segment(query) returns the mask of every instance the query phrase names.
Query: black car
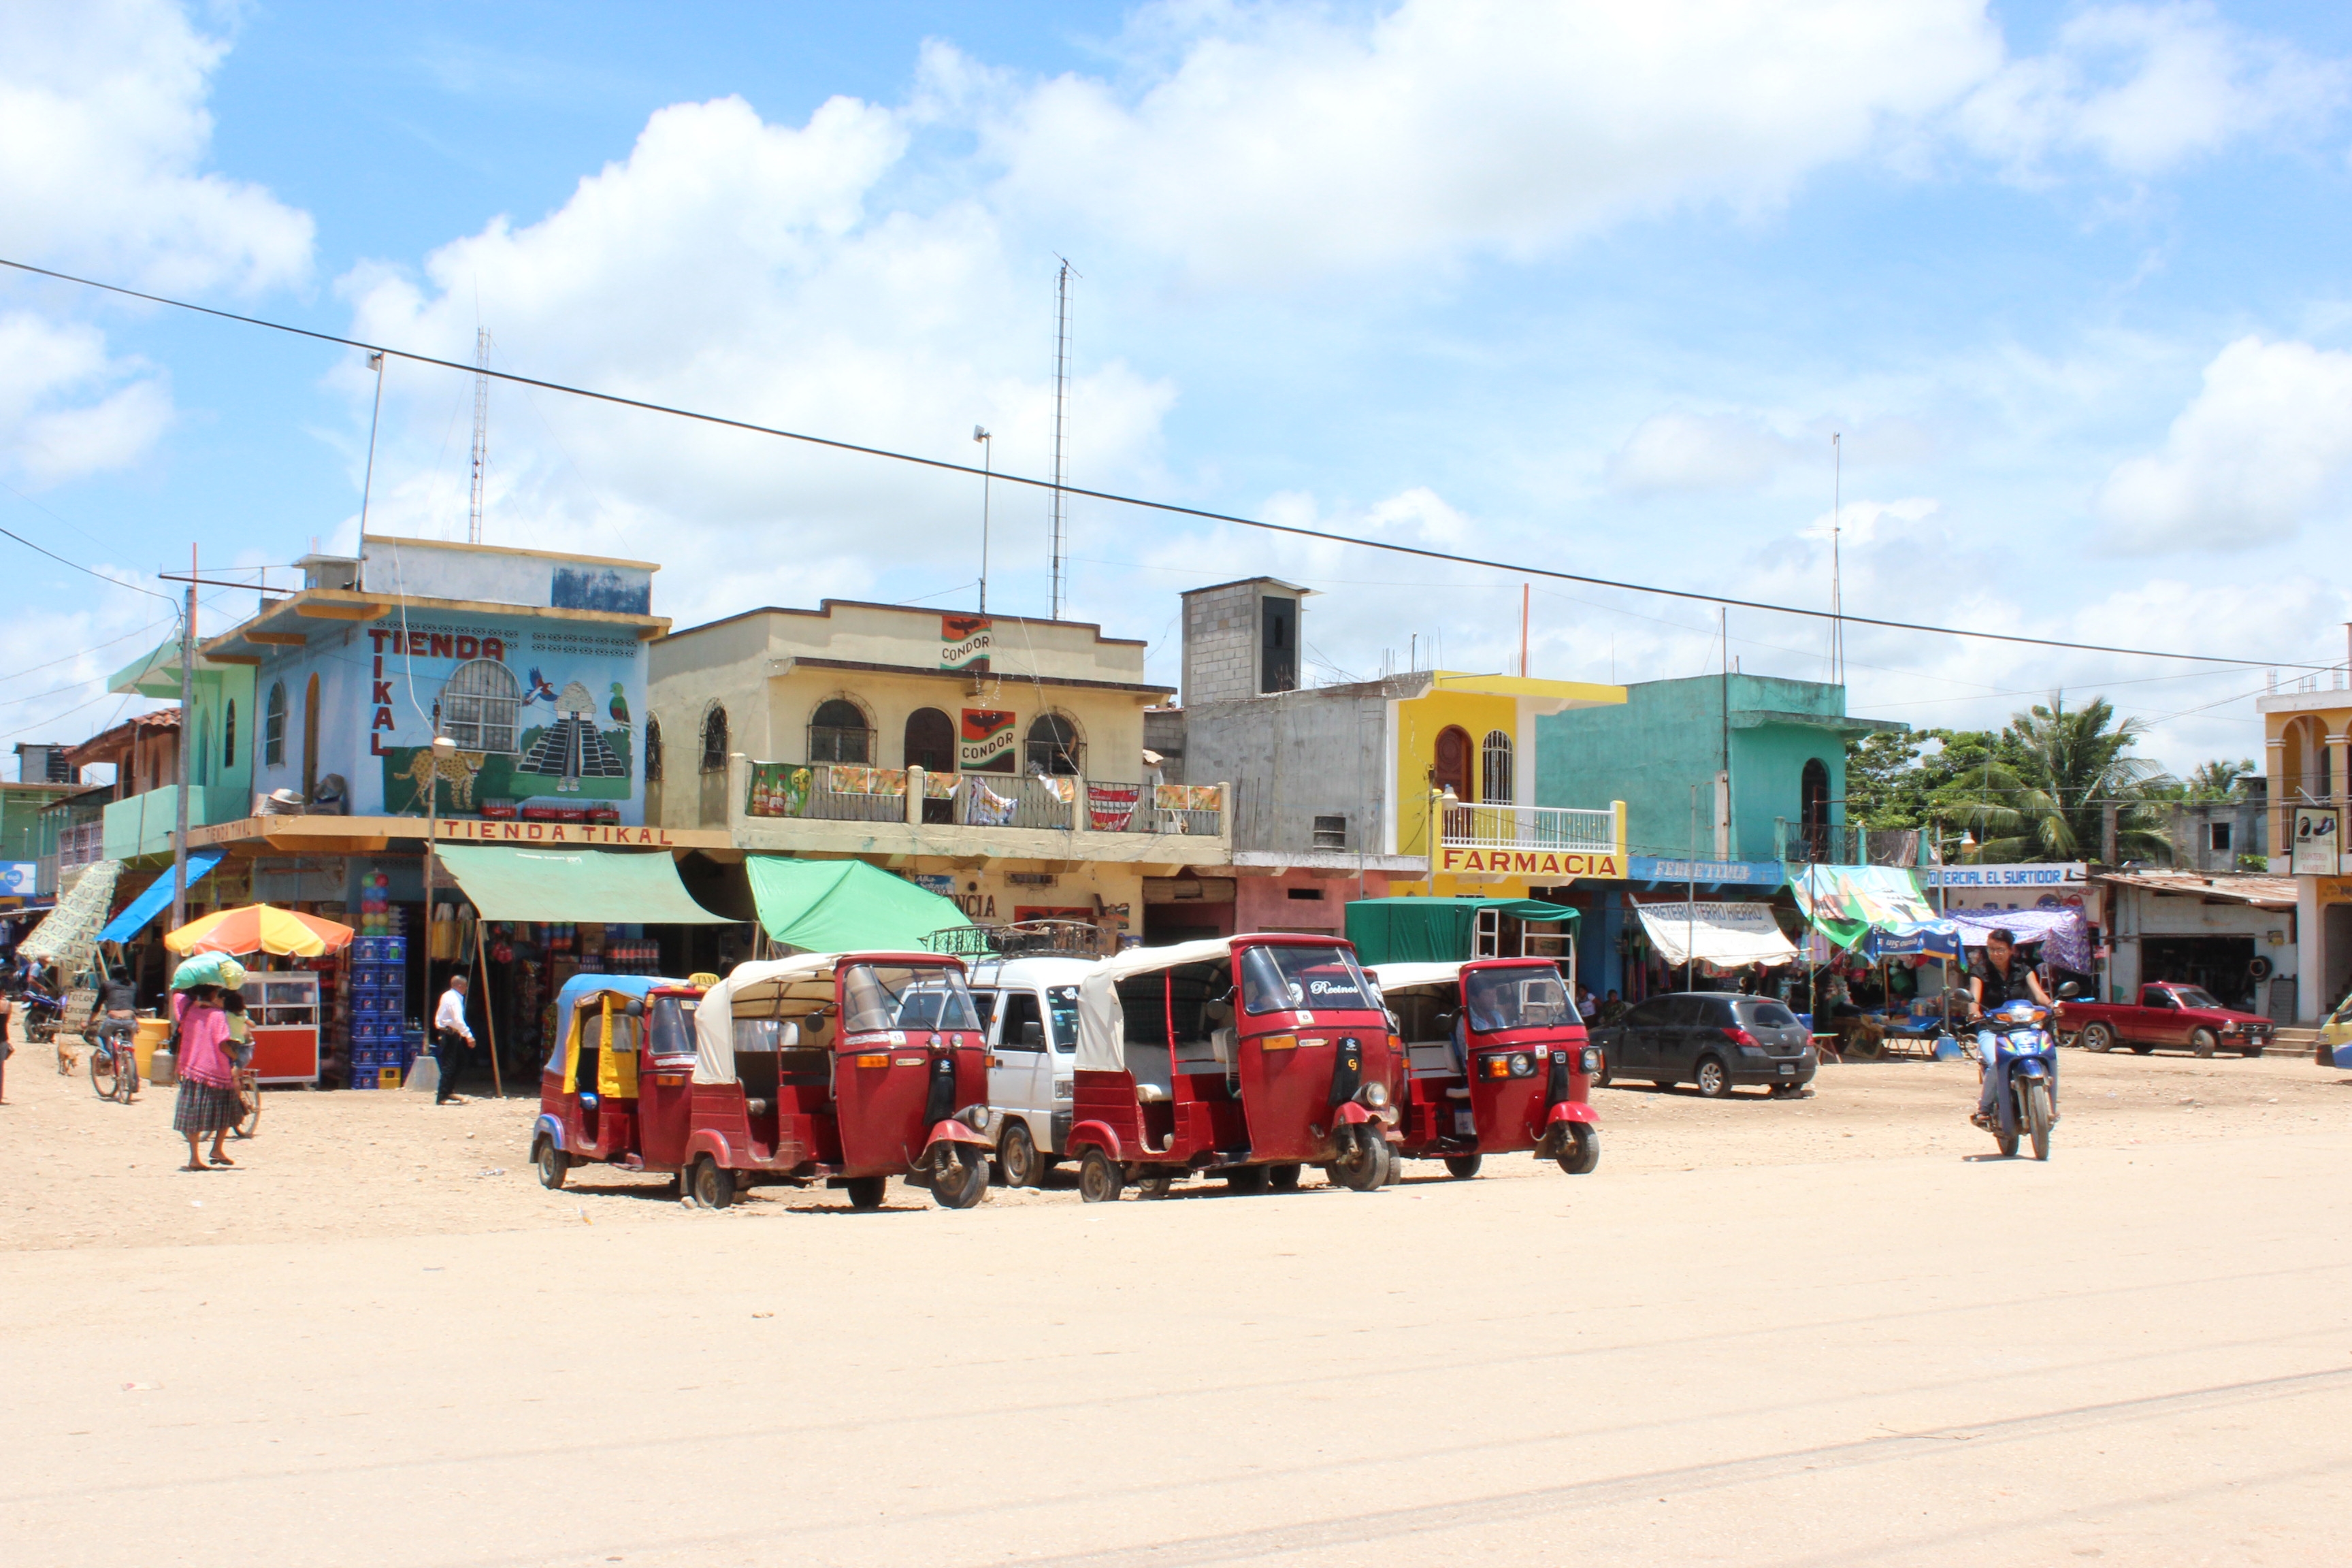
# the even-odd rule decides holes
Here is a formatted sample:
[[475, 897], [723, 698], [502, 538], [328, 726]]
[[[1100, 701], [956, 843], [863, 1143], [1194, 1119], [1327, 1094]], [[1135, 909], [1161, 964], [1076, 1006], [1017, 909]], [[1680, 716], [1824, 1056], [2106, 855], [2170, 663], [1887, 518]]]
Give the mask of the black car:
[[1808, 1030], [1787, 1006], [1777, 1000], [1723, 993], [1676, 993], [1649, 998], [1633, 1006], [1618, 1023], [1594, 1027], [1590, 1040], [1603, 1052], [1602, 1084], [1620, 1079], [1649, 1079], [1663, 1089], [1691, 1081], [1704, 1098], [1721, 1097], [1738, 1085], [1761, 1086], [1775, 1093], [1792, 1094], [1814, 1078], [1818, 1061]]

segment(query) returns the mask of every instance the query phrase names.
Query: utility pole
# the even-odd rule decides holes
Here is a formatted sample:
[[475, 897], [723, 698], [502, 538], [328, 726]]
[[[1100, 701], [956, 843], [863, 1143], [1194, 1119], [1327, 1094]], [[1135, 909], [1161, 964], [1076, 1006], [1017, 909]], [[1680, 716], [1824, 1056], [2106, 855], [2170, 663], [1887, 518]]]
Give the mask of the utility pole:
[[2111, 801], [2102, 805], [2102, 852], [2104, 864], [2112, 868], [2117, 866], [2118, 822], [2118, 804]]
[[971, 439], [983, 447], [983, 507], [979, 583], [979, 611], [983, 616], [986, 613], [986, 588], [988, 571], [990, 508], [990, 494], [992, 477], [992, 439], [991, 432], [983, 426], [975, 424]]
[[1057, 302], [1054, 374], [1055, 398], [1053, 426], [1053, 486], [1050, 496], [1049, 539], [1051, 585], [1049, 618], [1059, 620], [1064, 604], [1066, 537], [1066, 501], [1063, 488], [1066, 479], [1066, 410], [1068, 371], [1068, 333], [1069, 282], [1076, 273], [1066, 258], [1062, 258], [1057, 281]]
[[191, 577], [184, 601], [180, 672], [180, 720], [177, 752], [177, 780], [173, 844], [172, 931], [186, 924], [187, 895], [187, 837], [189, 830], [189, 792], [191, 785], [191, 747], [194, 737], [193, 676], [197, 605], [197, 546], [191, 544]]
[[467, 542], [476, 545], [481, 543], [487, 459], [487, 423], [490, 379], [482, 372], [487, 371], [490, 337], [486, 327], [478, 327], [477, 360], [478, 374], [476, 379], [471, 484]]

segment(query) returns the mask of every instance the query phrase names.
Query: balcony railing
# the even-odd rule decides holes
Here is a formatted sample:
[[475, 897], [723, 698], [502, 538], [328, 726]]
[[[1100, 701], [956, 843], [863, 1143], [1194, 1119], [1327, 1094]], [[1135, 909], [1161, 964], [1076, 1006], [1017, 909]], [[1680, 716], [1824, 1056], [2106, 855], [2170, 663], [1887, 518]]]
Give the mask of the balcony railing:
[[1922, 864], [1922, 834], [1916, 829], [1870, 829], [1849, 824], [1806, 824], [1778, 817], [1775, 822], [1775, 857], [1784, 862], [1857, 866], [1914, 867]]
[[[1174, 785], [1118, 783], [1071, 776], [956, 774], [844, 764], [751, 762], [748, 766], [743, 811], [749, 818], [919, 823], [923, 825], [1217, 837], [1223, 830], [1223, 790], [1217, 785]], [[921, 799], [910, 812], [909, 793], [919, 786]]]
[[1613, 810], [1501, 805], [1442, 805], [1442, 844], [1448, 848], [1482, 849], [1525, 849], [1605, 855], [1616, 849], [1616, 816]]

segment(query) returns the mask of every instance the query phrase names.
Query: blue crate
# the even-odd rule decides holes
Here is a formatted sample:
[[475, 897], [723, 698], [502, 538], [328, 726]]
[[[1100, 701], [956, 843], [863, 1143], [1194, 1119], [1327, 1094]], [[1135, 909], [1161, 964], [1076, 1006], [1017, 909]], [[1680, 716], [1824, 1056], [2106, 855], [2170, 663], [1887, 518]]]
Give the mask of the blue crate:
[[406, 947], [404, 936], [387, 936], [378, 939], [382, 944], [382, 962], [404, 965], [406, 958]]

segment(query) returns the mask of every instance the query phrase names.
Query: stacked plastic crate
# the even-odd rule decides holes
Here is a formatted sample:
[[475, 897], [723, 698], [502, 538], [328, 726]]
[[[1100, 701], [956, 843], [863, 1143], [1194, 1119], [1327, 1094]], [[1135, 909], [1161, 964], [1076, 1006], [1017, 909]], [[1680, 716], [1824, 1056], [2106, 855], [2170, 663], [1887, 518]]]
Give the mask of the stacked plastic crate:
[[351, 1088], [365, 1089], [400, 1087], [412, 1058], [404, 1024], [406, 988], [404, 936], [397, 933], [359, 937], [354, 940], [351, 990]]

